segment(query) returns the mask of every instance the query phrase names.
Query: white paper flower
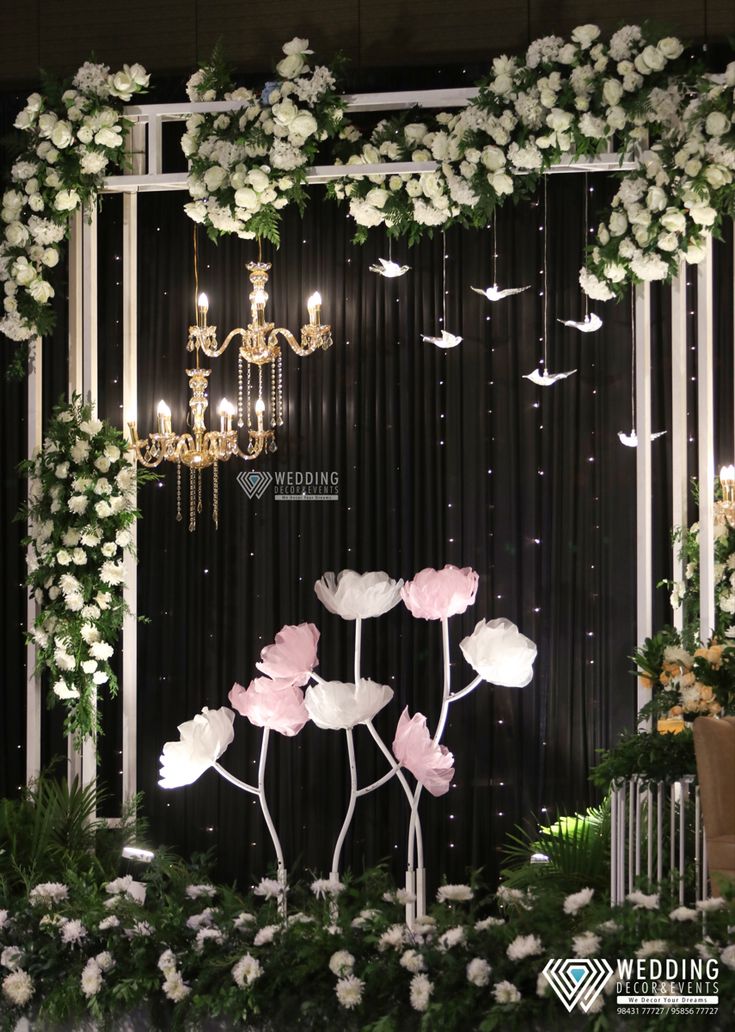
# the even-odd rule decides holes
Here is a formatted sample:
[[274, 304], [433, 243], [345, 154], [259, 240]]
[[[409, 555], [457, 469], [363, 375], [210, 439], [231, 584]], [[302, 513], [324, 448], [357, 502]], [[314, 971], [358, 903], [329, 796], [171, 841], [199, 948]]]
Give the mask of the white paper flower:
[[180, 741], [165, 743], [161, 757], [161, 778], [158, 784], [163, 788], [174, 788], [193, 783], [222, 755], [234, 738], [233, 725], [235, 713], [226, 706], [213, 711], [206, 707], [192, 719], [179, 725]]
[[533, 675], [533, 664], [537, 654], [536, 644], [520, 633], [515, 624], [503, 618], [490, 621], [480, 620], [471, 634], [460, 643], [460, 648], [467, 661], [485, 681], [496, 685], [510, 687], [523, 687], [531, 682]]
[[309, 687], [305, 694], [305, 705], [311, 719], [319, 728], [327, 730], [340, 730], [353, 728], [355, 725], [368, 723], [393, 697], [393, 692], [390, 687], [378, 684], [370, 679], [363, 678], [358, 685], [336, 681], [320, 683]]
[[382, 615], [394, 607], [400, 600], [400, 592], [404, 581], [391, 579], [388, 574], [381, 571], [360, 574], [351, 570], [344, 570], [335, 576], [334, 572], [327, 572], [314, 585], [315, 593], [327, 610], [346, 620], [366, 619]]

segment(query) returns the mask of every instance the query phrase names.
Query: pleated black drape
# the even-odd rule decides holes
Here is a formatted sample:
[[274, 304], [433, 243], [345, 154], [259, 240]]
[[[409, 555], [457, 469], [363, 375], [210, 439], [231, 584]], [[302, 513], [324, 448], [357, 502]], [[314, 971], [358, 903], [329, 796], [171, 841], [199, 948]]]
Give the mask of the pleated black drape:
[[[167, 793], [157, 787], [157, 758], [163, 743], [202, 706], [221, 707], [234, 680], [247, 685], [260, 650], [284, 623], [314, 620], [321, 630], [320, 672], [331, 679], [351, 679], [352, 627], [322, 610], [312, 585], [325, 569], [381, 569], [407, 578], [425, 565], [472, 565], [481, 575], [476, 606], [450, 622], [454, 685], [463, 686], [473, 675], [456, 646], [481, 617], [508, 616], [540, 646], [534, 681], [520, 691], [483, 686], [452, 709], [445, 740], [456, 756], [456, 781], [446, 797], [424, 803], [425, 836], [432, 873], [458, 878], [472, 865], [495, 871], [504, 837], [515, 823], [546, 808], [582, 806], [594, 799], [586, 778], [596, 755], [634, 715], [635, 687], [627, 658], [635, 644], [635, 451], [621, 446], [616, 432], [630, 429], [630, 305], [593, 305], [606, 322], [598, 334], [584, 335], [560, 325], [556, 318], [581, 318], [585, 307], [577, 283], [584, 233], [584, 178], [568, 175], [549, 178], [548, 199], [503, 209], [498, 218], [499, 285], [532, 287], [517, 297], [491, 305], [469, 289], [491, 283], [492, 232], [452, 230], [412, 248], [393, 242], [392, 258], [412, 266], [406, 278], [385, 281], [367, 269], [389, 246], [378, 229], [364, 247], [353, 247], [347, 214], [313, 190], [305, 216], [285, 213], [280, 251], [267, 248], [271, 318], [295, 331], [306, 320], [305, 297], [318, 287], [336, 344], [304, 360], [288, 353], [285, 363], [286, 421], [277, 452], [254, 465], [269, 471], [338, 473], [338, 502], [250, 501], [237, 484], [234, 462], [220, 471], [220, 530], [210, 522], [211, 475], [204, 479], [204, 511], [195, 535], [177, 522], [175, 470], [141, 492], [139, 608], [151, 621], [139, 627], [138, 775], [155, 841], [189, 852], [215, 846], [220, 876], [249, 878], [262, 873], [273, 858], [257, 805], [211, 772], [190, 788]], [[183, 428], [188, 398], [185, 341], [193, 305], [192, 230], [178, 193], [139, 196], [139, 428], [152, 429], [159, 397], [169, 401], [175, 428]], [[347, 800], [345, 736], [308, 727], [293, 741], [274, 736], [267, 785], [290, 865], [326, 871]], [[394, 688], [396, 698], [376, 723], [389, 742], [404, 704], [436, 720], [441, 692], [439, 626], [411, 619], [403, 607], [365, 626], [363, 671]], [[119, 421], [121, 348], [120, 199], [107, 199], [100, 218], [101, 414]], [[405, 800], [393, 783], [359, 802], [344, 858], [355, 869], [388, 857], [399, 871], [405, 860]], [[248, 317], [246, 263], [255, 253], [254, 244], [226, 238], [215, 246], [200, 234], [200, 279], [221, 337]], [[22, 780], [22, 654], [15, 640], [14, 691], [5, 693], [4, 789]], [[669, 426], [667, 294], [654, 291], [655, 419]], [[668, 437], [656, 442], [658, 575], [668, 574]], [[238, 716], [235, 740], [223, 762], [241, 777], [254, 777], [259, 734]], [[548, 366], [577, 373], [547, 390], [522, 379], [542, 357], [544, 290], [548, 287]], [[211, 362], [210, 416], [222, 396], [236, 394], [235, 353]], [[119, 706], [110, 706], [102, 774], [118, 786]], [[419, 339], [442, 329], [442, 255], [446, 262], [446, 328], [463, 336], [462, 346], [445, 352]], [[361, 784], [386, 769], [363, 729], [356, 731]], [[16, 444], [24, 406], [8, 389], [3, 423]], [[20, 581], [16, 544], [5, 534], [5, 572]], [[592, 176], [591, 216], [614, 186]], [[723, 301], [717, 337], [725, 351], [728, 309]], [[19, 489], [10, 473], [5, 520]], [[717, 400], [722, 411], [732, 404], [731, 384]], [[548, 285], [543, 277], [543, 233], [547, 233]], [[19, 624], [17, 596], [5, 629]], [[724, 462], [730, 436], [719, 439]]]

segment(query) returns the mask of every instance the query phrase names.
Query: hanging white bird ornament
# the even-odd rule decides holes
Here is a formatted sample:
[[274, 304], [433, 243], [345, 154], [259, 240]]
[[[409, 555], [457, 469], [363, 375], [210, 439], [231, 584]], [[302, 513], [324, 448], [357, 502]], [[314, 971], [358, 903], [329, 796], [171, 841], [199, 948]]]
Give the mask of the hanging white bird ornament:
[[463, 340], [462, 336], [455, 335], [442, 329], [440, 337], [422, 335], [423, 342], [431, 343], [440, 348], [447, 349], [453, 348], [459, 345]]
[[378, 274], [386, 278], [396, 278], [404, 275], [411, 267], [407, 265], [401, 266], [389, 259], [379, 258], [377, 263], [370, 266], [369, 270]]
[[565, 320], [557, 319], [562, 325], [579, 330], [584, 333], [591, 333], [599, 330], [602, 325], [602, 319], [595, 313], [587, 313], [583, 321]]
[[530, 285], [518, 288], [509, 288], [499, 289], [495, 283], [493, 286], [482, 289], [481, 288], [471, 287], [471, 290], [483, 296], [489, 301], [494, 302], [525, 291], [529, 289]]
[[[625, 434], [622, 430], [618, 432], [618, 437], [622, 445], [631, 448], [635, 448], [638, 444], [638, 438], [636, 430], [634, 428], [629, 434]], [[651, 441], [655, 440], [660, 437], [666, 434], [666, 431], [651, 433]]]
[[529, 380], [538, 386], [547, 387], [553, 386], [558, 381], [568, 377], [576, 373], [576, 369], [570, 371], [555, 373], [549, 373], [545, 370], [542, 371], [537, 369], [529, 374], [524, 374], [523, 377]]

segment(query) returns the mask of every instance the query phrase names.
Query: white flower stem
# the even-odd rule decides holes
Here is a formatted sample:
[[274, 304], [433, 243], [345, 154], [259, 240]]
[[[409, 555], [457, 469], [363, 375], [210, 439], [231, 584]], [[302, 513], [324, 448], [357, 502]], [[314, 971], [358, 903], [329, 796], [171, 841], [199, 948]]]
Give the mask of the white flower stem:
[[450, 694], [448, 701], [450, 704], [464, 697], [476, 689], [483, 679], [481, 675], [477, 675], [466, 687], [454, 693]]
[[332, 861], [332, 867], [330, 875], [331, 880], [338, 881], [341, 855], [346, 836], [353, 818], [358, 794], [356, 759], [355, 755], [353, 729], [349, 728], [345, 730], [347, 745], [350, 775], [350, 795], [346, 815], [336, 843]]
[[[413, 792], [403, 772], [379, 734], [370, 720], [366, 725], [371, 735], [379, 748], [391, 765], [391, 771], [379, 782], [374, 783], [375, 788], [389, 778], [396, 775], [402, 787], [410, 807], [413, 802]], [[418, 814], [415, 828], [416, 840], [416, 853], [419, 866], [423, 866], [423, 844], [421, 824]]]
[[233, 775], [219, 764], [215, 762], [212, 766], [214, 770], [218, 772], [223, 778], [242, 790], [257, 795], [259, 794], [258, 788], [242, 781]]
[[285, 884], [286, 871], [282, 847], [267, 803], [265, 789], [265, 771], [267, 758], [270, 729], [266, 727], [263, 730], [258, 769], [258, 787], [257, 791], [263, 816], [269, 831], [277, 858], [278, 874], [279, 881]]
[[[444, 617], [441, 622], [442, 626], [443, 672], [443, 683], [442, 704], [436, 730], [432, 740], [438, 744], [444, 731], [451, 699], [451, 680], [448, 618]], [[414, 790], [411, 807], [411, 815], [409, 824], [408, 847], [408, 868], [413, 869], [414, 845], [418, 815], [418, 809], [423, 786], [419, 782]], [[419, 898], [417, 893], [417, 905], [416, 912], [418, 916], [422, 916], [425, 911], [425, 900]], [[423, 862], [418, 865], [423, 870]]]

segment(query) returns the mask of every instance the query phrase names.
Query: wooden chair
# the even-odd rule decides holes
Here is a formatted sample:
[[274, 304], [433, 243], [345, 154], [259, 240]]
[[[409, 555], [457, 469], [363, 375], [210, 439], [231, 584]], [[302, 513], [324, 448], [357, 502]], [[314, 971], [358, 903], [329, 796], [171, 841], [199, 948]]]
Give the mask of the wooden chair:
[[695, 751], [701, 802], [708, 853], [708, 863], [714, 895], [721, 895], [729, 881], [735, 886], [735, 716], [718, 719], [710, 717], [698, 717], [693, 724]]

